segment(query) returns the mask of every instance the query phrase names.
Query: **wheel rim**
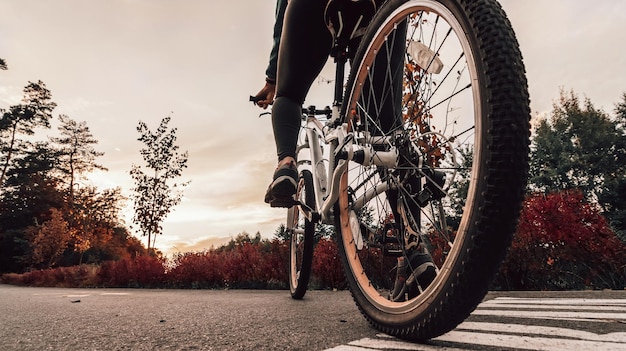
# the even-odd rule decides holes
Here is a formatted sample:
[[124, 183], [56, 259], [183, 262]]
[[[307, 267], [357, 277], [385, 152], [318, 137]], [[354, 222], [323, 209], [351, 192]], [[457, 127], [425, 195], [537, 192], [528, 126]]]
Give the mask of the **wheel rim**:
[[[290, 243], [290, 248], [291, 252], [290, 259], [290, 284], [292, 292], [298, 287], [304, 252], [305, 218], [300, 211], [298, 206], [294, 206], [289, 209], [288, 216], [288, 223], [290, 223], [289, 232], [291, 238]], [[301, 178], [299, 182], [296, 198], [303, 203], [305, 203], [304, 179]]]
[[[480, 77], [469, 41], [463, 36], [456, 36], [457, 43], [449, 43], [456, 33], [464, 33], [463, 28], [451, 11], [440, 3], [432, 1], [409, 1], [395, 10], [371, 41], [370, 46], [358, 69], [351, 100], [347, 101], [351, 127], [368, 136], [362, 131], [388, 135], [389, 147], [401, 139], [395, 134], [404, 134], [421, 157], [418, 161], [408, 164], [416, 170], [428, 168], [446, 173], [446, 181], [442, 184], [435, 182], [446, 194], [459, 193], [459, 186], [453, 183], [460, 178], [466, 195], [464, 202], [473, 203], [478, 171], [476, 165], [481, 156], [481, 121], [482, 109], [480, 92], [476, 83]], [[393, 175], [383, 175], [380, 168], [362, 166], [351, 163], [348, 171], [341, 179], [341, 195], [339, 199], [341, 238], [348, 264], [354, 275], [357, 287], [376, 309], [393, 314], [405, 313], [424, 306], [423, 301], [441, 291], [465, 239], [472, 214], [469, 207], [463, 212], [463, 203], [454, 203], [445, 198], [431, 202], [421, 210], [417, 220], [405, 209], [415, 205], [415, 199], [408, 199], [406, 188], [400, 181], [392, 181]], [[420, 81], [413, 92], [407, 87], [416, 79], [415, 71], [410, 75], [403, 73], [402, 103], [402, 128], [392, 128], [388, 133], [372, 128], [376, 119], [370, 111], [380, 108], [374, 104], [376, 97], [369, 93], [363, 93], [375, 69], [374, 53], [384, 53], [392, 36], [386, 35], [406, 18], [421, 11], [421, 15], [410, 19], [407, 34], [409, 46], [418, 40], [432, 49], [442, 61], [444, 69], [438, 73], [428, 72], [432, 66], [425, 68], [418, 65], [422, 71]], [[438, 268], [437, 278], [419, 295], [401, 302], [392, 302], [389, 297], [391, 270], [385, 282], [384, 276], [376, 279], [369, 261], [383, 254], [380, 249], [373, 246], [371, 235], [383, 230], [385, 220], [403, 223], [399, 227], [408, 227], [422, 237]], [[366, 250], [357, 249], [350, 223], [350, 211], [370, 212], [367, 222], [371, 227], [364, 236], [370, 236]], [[373, 183], [387, 182], [388, 190], [395, 187], [404, 211], [404, 218], [383, 218], [395, 212], [390, 208], [387, 192], [373, 191]], [[456, 104], [463, 107], [467, 120], [460, 120], [451, 109]], [[447, 218], [450, 213], [457, 214], [462, 210], [462, 216], [451, 223]], [[407, 63], [414, 60], [406, 54], [404, 68], [409, 71]], [[422, 174], [422, 185], [429, 182], [429, 176]], [[385, 268], [384, 259], [380, 259], [382, 272]], [[455, 48], [459, 55], [450, 54]], [[417, 138], [407, 138], [410, 133]], [[386, 72], [391, 78], [394, 72]], [[430, 66], [436, 60], [430, 59]], [[473, 156], [468, 160], [469, 151]]]

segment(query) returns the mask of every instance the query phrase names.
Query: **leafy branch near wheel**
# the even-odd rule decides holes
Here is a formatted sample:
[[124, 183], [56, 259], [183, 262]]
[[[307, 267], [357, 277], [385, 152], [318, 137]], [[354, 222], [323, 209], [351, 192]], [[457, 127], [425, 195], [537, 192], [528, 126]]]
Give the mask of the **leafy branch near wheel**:
[[182, 175], [183, 169], [187, 168], [188, 152], [179, 153], [179, 146], [175, 144], [177, 128], [168, 129], [168, 124], [172, 118], [168, 116], [162, 119], [159, 126], [155, 132], [151, 131], [145, 123], [140, 121], [137, 130], [140, 134], [138, 140], [144, 143], [146, 147], [141, 149], [140, 152], [146, 164], [145, 167], [133, 165], [130, 173], [135, 183], [133, 199], [135, 213], [132, 221], [138, 225], [142, 236], [148, 236], [148, 243], [147, 247], [150, 254], [154, 251], [156, 236], [163, 233], [162, 223], [175, 206], [181, 202], [183, 190], [190, 182], [177, 183], [173, 181]]

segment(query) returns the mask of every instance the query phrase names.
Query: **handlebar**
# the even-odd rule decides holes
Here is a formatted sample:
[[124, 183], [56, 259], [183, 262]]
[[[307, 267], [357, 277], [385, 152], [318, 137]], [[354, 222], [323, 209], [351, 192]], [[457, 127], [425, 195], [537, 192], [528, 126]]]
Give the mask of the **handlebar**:
[[321, 110], [316, 109], [315, 106], [312, 105], [306, 108], [302, 107], [302, 112], [303, 114], [319, 116], [322, 115], [326, 115], [327, 117], [331, 117], [332, 113], [331, 107], [327, 106]]
[[[323, 109], [316, 109], [316, 107], [312, 105], [308, 107], [302, 107], [302, 111], [303, 115], [309, 115], [320, 116], [325, 115], [330, 118], [332, 114], [332, 109], [328, 106], [327, 106]], [[249, 97], [249, 101], [255, 103], [255, 104], [263, 99], [264, 98], [250, 95]], [[262, 114], [260, 115], [270, 114], [268, 112]]]

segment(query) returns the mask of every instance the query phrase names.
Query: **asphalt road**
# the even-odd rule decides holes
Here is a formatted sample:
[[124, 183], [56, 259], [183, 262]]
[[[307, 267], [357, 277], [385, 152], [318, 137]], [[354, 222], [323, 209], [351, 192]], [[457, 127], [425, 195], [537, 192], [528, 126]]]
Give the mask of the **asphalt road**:
[[[225, 290], [70, 289], [50, 288], [29, 288], [0, 285], [0, 350], [330, 350], [370, 350], [374, 349], [417, 350], [470, 350], [533, 349], [558, 350], [575, 347], [579, 351], [586, 346], [592, 350], [626, 350], [626, 291], [551, 293], [490, 293], [476, 312], [456, 330], [424, 345], [404, 343], [381, 334], [370, 327], [353, 302], [349, 292], [309, 291], [303, 301], [292, 300], [287, 291]], [[540, 346], [557, 340], [556, 346]]]

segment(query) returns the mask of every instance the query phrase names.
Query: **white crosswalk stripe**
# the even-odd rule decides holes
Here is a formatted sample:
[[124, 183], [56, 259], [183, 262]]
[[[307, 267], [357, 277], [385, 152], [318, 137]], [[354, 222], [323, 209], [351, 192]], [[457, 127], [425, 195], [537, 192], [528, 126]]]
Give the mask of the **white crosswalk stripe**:
[[[403, 341], [381, 334], [374, 338], [364, 338], [330, 349], [334, 351], [412, 350], [424, 351], [441, 350], [462, 350], [468, 348], [474, 349], [484, 347], [494, 349], [561, 351], [561, 350], [592, 351], [606, 351], [615, 350], [626, 351], [626, 299], [524, 298], [499, 297], [482, 303], [471, 315], [480, 317], [480, 321], [465, 321], [454, 330], [433, 340], [428, 344], [416, 344]], [[541, 325], [540, 320], [549, 321], [555, 320], [576, 323], [616, 323], [624, 325], [623, 331], [604, 333], [600, 334], [584, 330], [548, 325]], [[511, 323], [500, 323], [483, 321], [491, 317], [505, 317], [515, 321]]]

